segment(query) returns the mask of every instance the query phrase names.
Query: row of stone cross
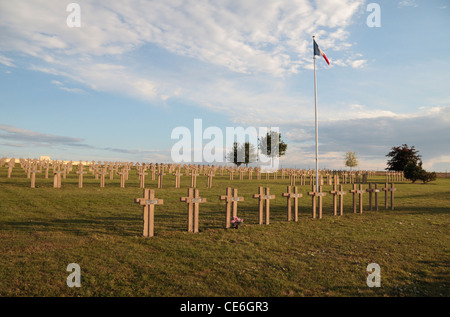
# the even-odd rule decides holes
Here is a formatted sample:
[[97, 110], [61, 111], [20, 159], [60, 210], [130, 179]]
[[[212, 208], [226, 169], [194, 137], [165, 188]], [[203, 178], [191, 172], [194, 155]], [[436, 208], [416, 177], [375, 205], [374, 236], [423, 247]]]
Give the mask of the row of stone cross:
[[[221, 166], [184, 165], [185, 176], [191, 176], [191, 182], [190, 187], [197, 188], [197, 176], [203, 175], [207, 177], [207, 187], [211, 188], [213, 184], [213, 177], [215, 177], [217, 171], [222, 177], [225, 170], [228, 172], [230, 180], [234, 180], [234, 174], [239, 172], [239, 179], [243, 181], [245, 173], [248, 175], [248, 179], [252, 179], [253, 172], [256, 172], [256, 179], [261, 180], [261, 168], [230, 168], [225, 168]], [[53, 188], [61, 188], [61, 180], [66, 178], [67, 174], [72, 173], [73, 166], [72, 162], [66, 163], [53, 162], [50, 168], [50, 162], [46, 161], [42, 163], [32, 162], [21, 159], [20, 162], [22, 168], [26, 171], [27, 177], [31, 179], [31, 187], [35, 189], [36, 173], [42, 173], [45, 169], [45, 178], [49, 178], [49, 171], [51, 167], [53, 171]], [[157, 178], [157, 188], [163, 188], [163, 178], [166, 174], [166, 170], [175, 177], [175, 188], [180, 188], [181, 184], [181, 165], [177, 164], [141, 164], [137, 163], [135, 167], [139, 178], [140, 188], [145, 188], [145, 177], [150, 174], [153, 181]], [[100, 180], [100, 187], [105, 187], [105, 180], [108, 175], [110, 180], [114, 180], [114, 175], [120, 175], [120, 187], [124, 188], [130, 172], [133, 167], [133, 163], [111, 164], [100, 165], [93, 162], [87, 165], [89, 171], [95, 178]], [[265, 176], [268, 181], [271, 174], [273, 179], [277, 179], [279, 173], [282, 180], [289, 176], [290, 186], [301, 185], [311, 185], [315, 183], [315, 174], [311, 170], [281, 169], [270, 173], [266, 171]], [[341, 172], [333, 174], [328, 171], [324, 171], [324, 175], [319, 174], [319, 179], [321, 186], [325, 183], [328, 185], [361, 182], [366, 183], [368, 175], [373, 175], [373, 172], [355, 173], [349, 173]], [[78, 171], [74, 172], [78, 175], [78, 187], [83, 188], [83, 176], [89, 172], [84, 171], [84, 164], [78, 163]], [[403, 173], [393, 173], [386, 174], [386, 181], [398, 181], [403, 180]], [[8, 162], [8, 178], [11, 177], [12, 168], [14, 167], [13, 158]]]
[[[357, 214], [357, 207], [356, 200], [358, 195], [359, 199], [359, 213], [363, 213], [363, 208], [362, 195], [369, 192], [369, 210], [374, 210], [378, 211], [378, 194], [381, 190], [385, 192], [385, 208], [388, 209], [388, 193], [390, 193], [390, 208], [394, 210], [394, 192], [396, 189], [393, 182], [390, 187], [385, 182], [385, 188], [379, 189], [377, 184], [373, 185], [369, 182], [369, 187], [365, 190], [360, 183], [358, 189], [355, 183], [350, 191], [353, 195], [353, 212]], [[162, 205], [165, 201], [155, 197], [155, 191], [152, 189], [144, 189], [142, 198], [136, 198], [134, 202], [143, 206], [143, 237], [150, 237], [154, 236], [154, 209], [156, 205]], [[180, 201], [187, 203], [188, 208], [187, 231], [197, 233], [199, 228], [199, 204], [207, 202], [206, 198], [200, 196], [198, 188], [189, 188], [187, 196], [180, 198]], [[258, 224], [270, 224], [270, 200], [275, 199], [275, 195], [270, 194], [270, 188], [259, 187], [258, 192], [251, 197], [258, 200]], [[239, 201], [244, 201], [244, 197], [238, 195], [238, 190], [235, 188], [228, 187], [225, 195], [219, 196], [219, 199], [226, 202], [225, 219], [225, 228], [230, 228], [232, 218], [237, 217], [237, 205]], [[287, 221], [298, 221], [298, 199], [303, 197], [296, 186], [287, 186], [287, 192], [282, 193], [282, 197], [287, 197]], [[322, 191], [322, 185], [316, 192], [316, 186], [312, 185], [312, 191], [307, 193], [312, 199], [312, 218], [322, 218], [322, 199], [327, 193]], [[333, 214], [337, 216], [339, 207], [339, 215], [343, 215], [343, 195], [348, 194], [343, 189], [343, 185], [339, 185], [339, 187], [335, 184], [329, 194], [333, 195]]]

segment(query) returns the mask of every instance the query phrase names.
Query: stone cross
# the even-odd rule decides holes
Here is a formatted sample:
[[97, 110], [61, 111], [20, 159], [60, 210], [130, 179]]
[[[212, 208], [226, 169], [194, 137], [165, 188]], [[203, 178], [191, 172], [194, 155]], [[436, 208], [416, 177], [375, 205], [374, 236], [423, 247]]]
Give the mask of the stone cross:
[[388, 206], [387, 200], [388, 192], [392, 193], [391, 194], [390, 199], [391, 210], [394, 210], [394, 191], [398, 190], [395, 187], [394, 189], [394, 184], [392, 181], [390, 189], [388, 186], [388, 183], [386, 183], [384, 188], [381, 190], [385, 191], [385, 207], [387, 210]]
[[333, 212], [336, 217], [337, 213], [337, 196], [339, 196], [339, 212], [342, 217], [343, 213], [343, 195], [344, 195], [348, 192], [343, 191], [343, 185], [339, 185], [339, 190], [337, 190], [337, 182], [335, 181], [333, 185], [333, 190], [329, 192], [329, 193], [333, 195]]
[[196, 169], [193, 169], [191, 173], [191, 186], [192, 188], [196, 188], [196, 179], [198, 175], [199, 177], [199, 174], [198, 174]]
[[143, 169], [138, 172], [140, 184], [140, 188], [145, 188], [145, 176], [149, 174], [147, 173], [146, 173], [144, 169]]
[[163, 186], [163, 176], [167, 174], [164, 173], [164, 169], [163, 169], [159, 171], [158, 174], [158, 188], [162, 188]]
[[261, 169], [260, 168], [256, 168], [255, 171], [258, 181], [259, 180], [261, 179]]
[[229, 180], [233, 180], [234, 178], [234, 170], [233, 168], [229, 168], [228, 170], [229, 174]]
[[152, 164], [151, 168], [150, 168], [152, 179], [153, 180], [155, 180], [156, 170], [156, 166]]
[[363, 212], [363, 207], [362, 196], [366, 191], [362, 189], [362, 184], [359, 184], [359, 189], [356, 189], [356, 184], [353, 184], [353, 189], [349, 191], [352, 193], [353, 193], [353, 212], [356, 213], [356, 196], [358, 193], [359, 197], [359, 213], [362, 214]]
[[239, 172], [239, 179], [241, 180], [245, 179], [244, 178], [245, 169], [241, 168], [238, 172]]
[[295, 187], [296, 180], [296, 176], [297, 176], [294, 170], [293, 173], [292, 171], [289, 175], [290, 181], [290, 186]]
[[[228, 187], [225, 195], [218, 196], [220, 200], [225, 200], [226, 202], [226, 216], [225, 227], [230, 229], [231, 225], [231, 217], [237, 217], [237, 203], [240, 201], [244, 201], [244, 197], [238, 197], [238, 189], [234, 188], [233, 191], [231, 187]], [[232, 208], [232, 213], [231, 211]]]
[[300, 185], [302, 186], [306, 185], [306, 181], [307, 175], [303, 173], [301, 173], [300, 176]]
[[294, 221], [297, 222], [298, 220], [298, 198], [300, 198], [304, 196], [300, 193], [298, 193], [298, 189], [295, 185], [293, 188], [293, 192], [291, 192], [291, 186], [287, 186], [287, 192], [282, 194], [283, 197], [287, 197], [287, 221], [291, 221], [292, 220], [292, 216], [291, 205], [292, 204], [291, 200], [293, 199], [294, 203]]
[[150, 237], [154, 236], [154, 209], [155, 205], [161, 205], [164, 203], [162, 199], [154, 198], [154, 190], [150, 189], [144, 189], [143, 198], [136, 198], [134, 203], [139, 203], [143, 208], [143, 237]]
[[181, 180], [180, 177], [184, 175], [180, 173], [180, 169], [179, 169], [173, 174], [175, 177], [175, 188], [180, 188], [181, 184]]
[[186, 202], [188, 205], [188, 211], [187, 228], [188, 232], [192, 232], [197, 233], [199, 225], [199, 204], [206, 202], [206, 198], [200, 197], [198, 189], [193, 188], [189, 188], [187, 197], [181, 197], [180, 200], [182, 202]]
[[37, 168], [32, 168], [30, 172], [31, 172], [31, 188], [35, 188], [35, 180], [36, 176], [35, 175], [36, 173], [40, 173], [42, 171], [35, 169]]
[[115, 167], [111, 164], [111, 166], [110, 164], [108, 168], [110, 175], [110, 180], [113, 180], [114, 178]]
[[45, 167], [45, 177], [47, 180], [49, 176], [49, 172], [50, 166], [47, 162], [46, 164]]
[[79, 175], [78, 187], [81, 188], [83, 187], [83, 174], [85, 174], [88, 172], [84, 171], [83, 172], [83, 167], [79, 165], [79, 170], [75, 173]]
[[254, 198], [259, 200], [258, 209], [258, 222], [259, 224], [263, 224], [264, 220], [264, 208], [265, 210], [265, 223], [267, 226], [270, 222], [270, 200], [275, 198], [277, 196], [273, 195], [270, 195], [270, 188], [265, 188], [265, 195], [264, 192], [263, 187], [259, 187], [258, 192], [258, 194], [254, 194], [253, 197]]
[[13, 167], [14, 169], [15, 164], [15, 160], [13, 157], [8, 163], [8, 174], [7, 178], [11, 178]]
[[29, 165], [28, 165], [25, 167], [27, 175], [27, 178], [30, 179], [31, 177], [31, 171], [32, 167], [30, 163]]
[[53, 188], [61, 188], [61, 174], [64, 172], [62, 171], [54, 171], [54, 175]]
[[320, 190], [316, 191], [316, 186], [314, 185], [312, 185], [312, 191], [307, 193], [309, 194], [308, 195], [312, 196], [312, 218], [316, 218], [316, 206], [317, 208], [316, 201], [316, 197], [318, 197], [318, 203], [319, 211], [318, 218], [321, 219], [322, 217], [322, 200], [324, 195], [325, 197], [326, 193], [324, 192], [322, 192], [322, 186], [319, 186], [319, 189]]
[[331, 175], [328, 171], [325, 175], [326, 175], [326, 179], [327, 185], [332, 185], [332, 180]]
[[121, 169], [123, 170], [121, 172], [117, 172], [118, 175], [120, 175], [120, 187], [123, 188], [125, 187], [125, 183], [126, 177], [128, 173], [129, 172], [125, 169]]
[[375, 210], [378, 211], [378, 194], [380, 191], [378, 188], [378, 184], [375, 184], [375, 188], [372, 188], [372, 184], [370, 182], [369, 184], [369, 188], [365, 191], [369, 193], [369, 209], [371, 212], [373, 208], [372, 199], [372, 194], [376, 195], [375, 196]]
[[102, 168], [98, 173], [100, 176], [100, 187], [103, 188], [105, 187], [105, 176], [109, 173], [106, 171], [106, 167], [104, 168]]
[[208, 188], [212, 188], [212, 183], [214, 175], [215, 176], [213, 171], [212, 170], [210, 171], [209, 172], [207, 176], [207, 186]]

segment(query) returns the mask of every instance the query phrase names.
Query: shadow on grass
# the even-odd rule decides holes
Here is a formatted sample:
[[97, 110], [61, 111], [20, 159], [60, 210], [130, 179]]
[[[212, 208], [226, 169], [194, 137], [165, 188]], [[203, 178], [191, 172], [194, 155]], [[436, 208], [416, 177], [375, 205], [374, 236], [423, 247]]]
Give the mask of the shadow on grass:
[[[390, 279], [387, 281], [383, 280], [383, 273], [381, 276], [381, 286], [372, 288], [363, 286], [358, 287], [358, 291], [359, 296], [380, 296], [403, 297], [448, 297], [450, 294], [450, 289], [448, 283], [450, 279], [450, 267], [447, 261], [425, 260], [427, 261], [418, 261], [416, 265], [417, 269], [409, 272], [409, 278], [403, 278]], [[353, 297], [355, 293], [355, 286], [340, 286], [331, 287], [326, 291], [333, 293], [344, 294], [348, 294]]]
[[141, 223], [139, 217], [100, 217], [102, 218], [90, 219], [57, 219], [46, 221], [33, 220], [17, 222], [5, 222], [2, 230], [7, 231], [17, 231], [30, 232], [39, 231], [72, 233], [78, 235], [103, 234], [111, 235], [112, 234], [122, 236], [135, 236], [140, 234], [139, 230], [134, 230], [136, 224]]

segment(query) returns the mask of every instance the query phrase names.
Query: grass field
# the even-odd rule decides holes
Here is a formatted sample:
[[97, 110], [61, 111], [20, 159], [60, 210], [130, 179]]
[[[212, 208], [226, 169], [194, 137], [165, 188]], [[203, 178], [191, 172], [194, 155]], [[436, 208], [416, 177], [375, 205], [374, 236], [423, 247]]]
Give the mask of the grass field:
[[[384, 193], [380, 194], [380, 211], [367, 211], [368, 194], [364, 195], [364, 214], [354, 214], [352, 210], [352, 194], [345, 195], [344, 216], [333, 216], [331, 195], [324, 197], [323, 219], [311, 219], [311, 198], [305, 194], [311, 186], [298, 186], [304, 196], [300, 201], [299, 222], [286, 222], [286, 198], [281, 197], [290, 180], [228, 180], [227, 176], [215, 176], [212, 189], [206, 188], [206, 176], [198, 177], [197, 184], [201, 196], [208, 199], [200, 208], [200, 232], [196, 234], [186, 232], [187, 205], [179, 200], [187, 194], [190, 177], [182, 177], [181, 189], [174, 189], [174, 176], [165, 176], [163, 189], [157, 189], [157, 182], [147, 176], [146, 187], [156, 189], [156, 197], [164, 199], [164, 204], [155, 208], [155, 237], [148, 239], [142, 237], [142, 208], [133, 201], [142, 195], [135, 169], [131, 173], [125, 188], [120, 188], [118, 176], [112, 181], [107, 178], [105, 188], [99, 188], [99, 182], [89, 173], [84, 179], [84, 188], [78, 189], [78, 176], [73, 172], [63, 179], [61, 189], [52, 188], [52, 177], [45, 179], [42, 174], [37, 174], [36, 189], [30, 189], [30, 181], [17, 163], [11, 179], [6, 178], [7, 168], [0, 168], [0, 296], [240, 296], [276, 296], [449, 296], [450, 258], [450, 179], [440, 179], [428, 184], [397, 183], [395, 195], [395, 210], [384, 210]], [[224, 229], [225, 202], [218, 200], [227, 186], [236, 187], [245, 199], [238, 207], [238, 216], [245, 219], [240, 229]], [[277, 199], [271, 200], [271, 225], [257, 225], [257, 200], [251, 198], [260, 185], [269, 187]], [[373, 261], [381, 266], [381, 288], [368, 288], [366, 266]], [[68, 263], [78, 263], [81, 268], [81, 288], [69, 288], [66, 284]], [[384, 177], [372, 177], [368, 181], [384, 183]], [[324, 186], [325, 191], [331, 190], [331, 186]], [[351, 185], [344, 185], [347, 192]]]

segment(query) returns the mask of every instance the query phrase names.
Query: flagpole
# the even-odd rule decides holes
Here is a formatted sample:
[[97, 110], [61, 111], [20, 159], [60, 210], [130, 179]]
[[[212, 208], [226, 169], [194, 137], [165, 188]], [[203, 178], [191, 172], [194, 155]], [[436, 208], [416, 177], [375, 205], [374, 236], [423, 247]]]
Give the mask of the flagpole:
[[[319, 189], [318, 168], [319, 164], [318, 157], [318, 117], [317, 96], [317, 90], [316, 69], [316, 56], [313, 52], [314, 66], [314, 82], [315, 102], [315, 135], [316, 149], [315, 147], [316, 153], [316, 159], [315, 157], [316, 163], [316, 190], [318, 193]], [[315, 36], [312, 36], [314, 41]]]

